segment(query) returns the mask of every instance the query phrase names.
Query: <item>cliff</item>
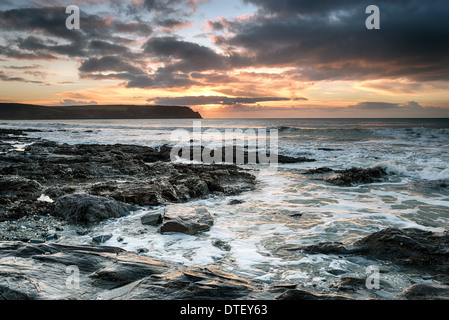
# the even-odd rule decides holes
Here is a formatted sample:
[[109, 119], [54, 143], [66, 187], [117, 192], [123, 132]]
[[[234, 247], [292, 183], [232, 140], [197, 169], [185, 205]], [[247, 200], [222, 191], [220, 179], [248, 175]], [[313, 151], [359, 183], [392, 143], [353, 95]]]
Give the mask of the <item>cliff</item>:
[[194, 111], [188, 107], [176, 106], [148, 106], [126, 105], [103, 105], [81, 106], [43, 106], [26, 104], [10, 103], [0, 103], [0, 119], [5, 120], [60, 120], [77, 119], [81, 120], [86, 119], [201, 119], [202, 117], [199, 113]]

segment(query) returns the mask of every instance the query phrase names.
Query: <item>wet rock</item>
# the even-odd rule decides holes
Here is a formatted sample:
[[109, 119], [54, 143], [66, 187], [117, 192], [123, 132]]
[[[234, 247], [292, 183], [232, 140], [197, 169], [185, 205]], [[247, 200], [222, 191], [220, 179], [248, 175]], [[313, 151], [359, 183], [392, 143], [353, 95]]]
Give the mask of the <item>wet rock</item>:
[[170, 233], [168, 232], [183, 233], [193, 235], [201, 231], [207, 231], [213, 225], [214, 221], [207, 209], [203, 207], [189, 207], [183, 206], [172, 205], [166, 206], [162, 220], [162, 224], [159, 230], [162, 233]]
[[235, 205], [244, 203], [244, 201], [242, 200], [234, 199], [230, 201], [229, 200], [228, 205]]
[[411, 286], [396, 296], [396, 298], [400, 299], [411, 300], [449, 300], [449, 286], [445, 285], [425, 283], [421, 283], [419, 284], [415, 284]]
[[355, 184], [365, 184], [369, 183], [382, 182], [387, 175], [385, 169], [381, 167], [377, 167], [373, 168], [364, 169], [360, 168], [353, 168], [345, 170], [340, 171], [336, 171], [337, 176], [332, 178], [326, 179], [326, 181], [339, 186], [351, 186]]
[[[209, 162], [213, 159], [223, 163], [242, 164], [256, 164], [265, 163], [267, 160], [261, 157], [266, 157], [266, 158], [281, 164], [313, 162], [317, 160], [303, 157], [296, 157], [281, 155], [270, 154], [269, 152], [256, 150], [254, 151], [249, 151], [245, 148], [235, 146], [231, 147], [224, 147], [220, 149], [210, 149], [203, 146], [191, 146], [189, 151], [188, 147], [184, 150], [180, 149], [177, 154], [180, 158], [191, 161], [193, 160]], [[174, 150], [175, 155], [177, 150]], [[184, 154], [183, 151], [187, 151]]]
[[72, 224], [86, 224], [95, 223], [106, 219], [123, 217], [130, 213], [128, 205], [109, 198], [95, 196], [84, 194], [76, 194], [74, 195], [69, 195], [58, 198], [54, 205], [54, 211], [56, 215], [62, 217]]
[[162, 223], [162, 218], [160, 213], [147, 213], [149, 214], [145, 214], [142, 218], [141, 216], [141, 222], [144, 226], [145, 225], [157, 226]]
[[42, 216], [53, 214], [53, 206], [51, 203], [34, 200], [24, 200], [20, 201], [9, 202], [11, 201], [4, 202], [0, 208], [0, 221], [6, 221], [15, 220], [29, 216], [35, 215]]
[[[347, 277], [342, 277], [339, 283], [338, 282], [337, 290], [340, 291], [348, 292], [352, 291], [367, 290], [367, 279], [365, 278]], [[386, 290], [391, 289], [393, 288], [391, 284], [381, 279], [379, 281], [379, 285], [382, 290]]]
[[92, 238], [93, 243], [97, 244], [101, 244], [104, 243], [113, 237], [112, 233], [107, 235], [103, 235], [95, 236]]
[[[204, 267], [185, 267], [178, 264], [134, 254], [121, 249], [104, 246], [86, 246], [66, 245], [54, 243], [33, 244], [20, 242], [0, 242], [0, 268], [2, 272], [0, 279], [0, 298], [19, 300], [27, 299], [38, 300], [65, 300], [69, 299], [92, 300], [100, 299], [105, 300], [119, 299], [126, 300], [157, 300], [230, 299], [249, 299], [258, 295], [262, 288], [255, 283], [221, 271], [214, 266]], [[75, 266], [79, 272], [79, 287], [72, 287], [67, 285], [67, 277]]]
[[303, 174], [308, 175], [313, 175], [314, 179], [321, 180], [331, 183], [338, 186], [351, 186], [361, 184], [366, 184], [384, 181], [387, 176], [387, 173], [384, 168], [380, 167], [370, 168], [366, 169], [360, 168], [352, 168], [344, 170], [334, 170], [330, 168], [326, 167], [321, 167], [323, 168], [312, 169], [304, 171]]
[[19, 199], [33, 199], [39, 197], [38, 193], [42, 190], [42, 186], [37, 182], [33, 180], [27, 179], [20, 176], [0, 176], [0, 197], [4, 198], [8, 198], [12, 200]]
[[119, 201], [140, 205], [155, 206], [171, 203], [183, 203], [195, 199], [203, 198], [209, 195], [214, 194], [235, 195], [255, 188], [256, 181], [254, 176], [247, 172], [233, 165], [189, 165], [158, 162], [147, 166], [150, 173], [139, 179], [130, 179], [122, 182], [112, 181], [94, 184], [89, 190], [89, 193], [101, 196], [111, 197]]
[[308, 175], [317, 174], [322, 174], [333, 173], [334, 171], [333, 169], [326, 167], [320, 167], [322, 168], [310, 169], [305, 171], [304, 174]]
[[331, 294], [323, 294], [313, 293], [305, 290], [297, 289], [291, 289], [286, 291], [280, 295], [276, 297], [276, 300], [352, 300], [351, 298], [345, 295]]
[[231, 247], [232, 248], [230, 244], [222, 240], [217, 239], [212, 242], [212, 245], [218, 248], [223, 251], [231, 251]]
[[329, 242], [308, 246], [301, 246], [294, 248], [290, 248], [287, 250], [302, 250], [308, 253], [340, 254], [347, 255], [361, 255], [382, 260], [387, 260], [398, 264], [424, 266], [437, 270], [444, 271], [449, 271], [449, 231], [439, 233], [435, 233], [418, 229], [404, 229], [388, 228], [372, 234], [351, 244], [347, 245], [342, 243]]

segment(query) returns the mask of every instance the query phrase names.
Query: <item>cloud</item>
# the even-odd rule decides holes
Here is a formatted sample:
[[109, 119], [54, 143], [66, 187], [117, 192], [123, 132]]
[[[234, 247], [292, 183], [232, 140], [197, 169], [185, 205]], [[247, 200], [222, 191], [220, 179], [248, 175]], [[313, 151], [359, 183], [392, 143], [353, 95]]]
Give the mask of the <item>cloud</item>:
[[10, 75], [5, 74], [5, 72], [1, 71], [0, 72], [0, 81], [17, 82], [31, 83], [38, 84], [42, 84], [45, 82], [34, 80], [29, 80], [22, 77], [8, 76]]
[[83, 101], [79, 101], [70, 99], [66, 99], [62, 101], [61, 100], [59, 104], [62, 106], [79, 106], [88, 105], [86, 106], [93, 105], [97, 105], [99, 104], [95, 101], [89, 101], [91, 102]]
[[177, 14], [182, 14], [187, 15], [197, 10], [199, 4], [206, 1], [190, 0], [144, 0], [143, 5], [146, 9], [152, 12], [162, 15], [167, 15], [176, 13]]
[[79, 69], [80, 71], [85, 73], [100, 72], [108, 71], [125, 72], [139, 74], [143, 72], [139, 69], [124, 61], [120, 57], [114, 56], [105, 56], [101, 58], [91, 58], [83, 62]]
[[[370, 31], [365, 28], [365, 9], [370, 3], [366, 1], [352, 0], [334, 1], [328, 0], [316, 2], [301, 0], [244, 0], [259, 7], [258, 13], [249, 19], [235, 19], [228, 22], [227, 31], [228, 35], [214, 38], [217, 45], [234, 54], [233, 60], [234, 66], [290, 66], [296, 68], [297, 78], [304, 81], [335, 80], [351, 80], [404, 77], [418, 81], [449, 80], [449, 42], [445, 40], [449, 38], [449, 8], [445, 0], [434, 0], [430, 6], [414, 0], [380, 1], [376, 3], [381, 9], [381, 30]], [[218, 30], [222, 26], [217, 22]]]
[[269, 102], [290, 101], [290, 98], [274, 97], [234, 97], [234, 98], [222, 96], [186, 96], [182, 97], [159, 97], [155, 99], [150, 99], [147, 101], [155, 101], [156, 104], [165, 105], [185, 105], [190, 106], [213, 105], [228, 105], [226, 106], [235, 105], [245, 105], [254, 104], [262, 102]]
[[143, 48], [145, 53], [150, 57], [165, 63], [165, 69], [172, 71], [190, 72], [195, 71], [218, 70], [228, 69], [229, 65], [227, 62], [227, 58], [218, 54], [210, 48], [191, 42], [180, 40], [174, 37], [153, 37], [144, 44]]
[[354, 105], [347, 107], [352, 109], [369, 110], [387, 110], [400, 109], [405, 110], [403, 109], [412, 110], [423, 110], [423, 107], [416, 102], [415, 101], [411, 101], [404, 104], [397, 103], [377, 102], [361, 102]]

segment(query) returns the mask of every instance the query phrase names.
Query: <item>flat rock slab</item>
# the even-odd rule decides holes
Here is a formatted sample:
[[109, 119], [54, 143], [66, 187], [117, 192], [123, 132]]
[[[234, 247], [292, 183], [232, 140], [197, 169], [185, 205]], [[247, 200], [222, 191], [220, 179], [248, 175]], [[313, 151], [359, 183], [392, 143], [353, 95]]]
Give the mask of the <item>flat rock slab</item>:
[[162, 220], [162, 224], [159, 231], [162, 233], [176, 232], [174, 233], [183, 233], [191, 235], [195, 234], [201, 231], [208, 231], [215, 221], [207, 209], [203, 207], [190, 207], [177, 205], [165, 206], [165, 211]]
[[143, 300], [244, 299], [256, 297], [262, 293], [262, 287], [256, 283], [219, 270], [216, 266], [200, 267], [185, 267], [179, 264], [137, 255], [118, 248], [103, 246], [90, 246], [55, 244], [35, 244], [19, 242], [0, 242], [0, 300], [98, 300]]

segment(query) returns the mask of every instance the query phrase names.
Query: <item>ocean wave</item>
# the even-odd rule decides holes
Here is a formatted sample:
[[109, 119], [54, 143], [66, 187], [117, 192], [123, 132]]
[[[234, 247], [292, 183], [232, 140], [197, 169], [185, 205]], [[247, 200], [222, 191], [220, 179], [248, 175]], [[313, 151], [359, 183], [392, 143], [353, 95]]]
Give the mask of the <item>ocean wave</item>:
[[434, 140], [432, 141], [438, 140], [449, 141], [449, 128], [434, 128], [414, 127], [409, 128], [386, 128], [372, 129], [373, 133], [383, 137], [391, 138], [399, 140]]
[[387, 160], [389, 161], [378, 162], [371, 167], [380, 167], [384, 168], [387, 173], [402, 176], [408, 177], [420, 180], [433, 181], [449, 181], [449, 168], [438, 168], [427, 166], [421, 167], [414, 167], [408, 168], [405, 165], [393, 160]]

